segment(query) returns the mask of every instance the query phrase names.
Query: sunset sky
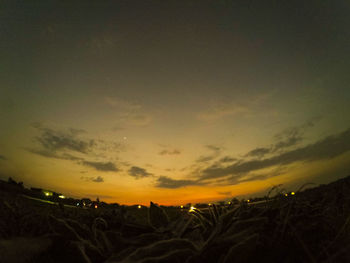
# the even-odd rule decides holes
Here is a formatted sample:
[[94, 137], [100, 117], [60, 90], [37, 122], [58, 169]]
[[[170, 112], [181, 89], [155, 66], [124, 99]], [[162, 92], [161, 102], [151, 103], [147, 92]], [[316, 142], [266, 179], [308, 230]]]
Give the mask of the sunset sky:
[[247, 196], [264, 193], [274, 185], [283, 184], [287, 189], [294, 190], [306, 182], [327, 183], [350, 174], [350, 2], [346, 0], [274, 1], [249, 0], [231, 1], [47, 1], [10, 1], [1, 1], [0, 14], [0, 179], [6, 180], [9, 176], [29, 187], [39, 187], [56, 191], [72, 197], [86, 197], [124, 204], [147, 204], [151, 201], [161, 204], [179, 204], [225, 200], [237, 196]]

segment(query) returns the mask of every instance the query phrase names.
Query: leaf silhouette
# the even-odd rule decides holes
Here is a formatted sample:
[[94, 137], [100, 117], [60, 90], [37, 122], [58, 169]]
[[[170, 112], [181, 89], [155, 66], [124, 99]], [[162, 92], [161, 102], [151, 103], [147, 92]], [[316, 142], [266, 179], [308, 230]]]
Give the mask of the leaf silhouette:
[[160, 207], [152, 202], [150, 202], [149, 217], [149, 223], [153, 228], [157, 229], [163, 227], [165, 228], [169, 223], [169, 219], [165, 211]]

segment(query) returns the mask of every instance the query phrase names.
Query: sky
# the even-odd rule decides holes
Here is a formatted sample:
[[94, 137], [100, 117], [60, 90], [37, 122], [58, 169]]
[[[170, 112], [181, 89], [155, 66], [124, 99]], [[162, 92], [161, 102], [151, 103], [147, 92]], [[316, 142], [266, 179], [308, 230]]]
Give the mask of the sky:
[[350, 2], [345, 0], [275, 1], [242, 0], [192, 1], [42, 1], [2, 1], [0, 12], [0, 178], [6, 180], [9, 176], [27, 186], [53, 190], [77, 198], [85, 197], [123, 204], [147, 204], [151, 201], [166, 205], [216, 201], [264, 194], [275, 185], [282, 184], [288, 190], [293, 190], [308, 182], [317, 184], [331, 182], [350, 174], [350, 15]]

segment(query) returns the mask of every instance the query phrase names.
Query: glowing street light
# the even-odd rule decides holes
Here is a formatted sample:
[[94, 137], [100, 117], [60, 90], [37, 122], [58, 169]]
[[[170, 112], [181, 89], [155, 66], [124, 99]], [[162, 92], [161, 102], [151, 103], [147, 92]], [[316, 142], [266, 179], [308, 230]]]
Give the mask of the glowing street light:
[[248, 198], [247, 202], [249, 203], [250, 201]]
[[59, 198], [64, 199], [66, 197], [63, 195], [59, 195]]
[[194, 206], [191, 206], [189, 212], [194, 212], [196, 209]]
[[183, 209], [183, 205], [181, 205], [180, 208]]
[[138, 205], [138, 209], [141, 209], [141, 205]]
[[291, 195], [295, 195], [295, 192], [291, 192]]
[[94, 207], [96, 210], [98, 208], [97, 204], [95, 204]]
[[44, 191], [45, 196], [51, 196], [54, 194], [52, 192], [48, 191]]
[[285, 196], [287, 197], [288, 195], [286, 192]]

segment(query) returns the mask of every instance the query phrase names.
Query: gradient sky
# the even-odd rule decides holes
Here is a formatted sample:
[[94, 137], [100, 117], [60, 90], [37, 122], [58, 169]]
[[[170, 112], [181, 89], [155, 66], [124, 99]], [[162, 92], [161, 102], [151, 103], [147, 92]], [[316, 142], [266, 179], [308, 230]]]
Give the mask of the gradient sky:
[[26, 185], [51, 189], [72, 197], [87, 197], [125, 204], [148, 204], [150, 200], [162, 204], [179, 204], [222, 200], [238, 196], [247, 196], [265, 192], [274, 185], [283, 184], [288, 189], [294, 189], [306, 182], [326, 183], [350, 174], [350, 4], [347, 0], [273, 1], [61, 1], [11, 1], [0, 2], [0, 177], [5, 180], [10, 176]]

